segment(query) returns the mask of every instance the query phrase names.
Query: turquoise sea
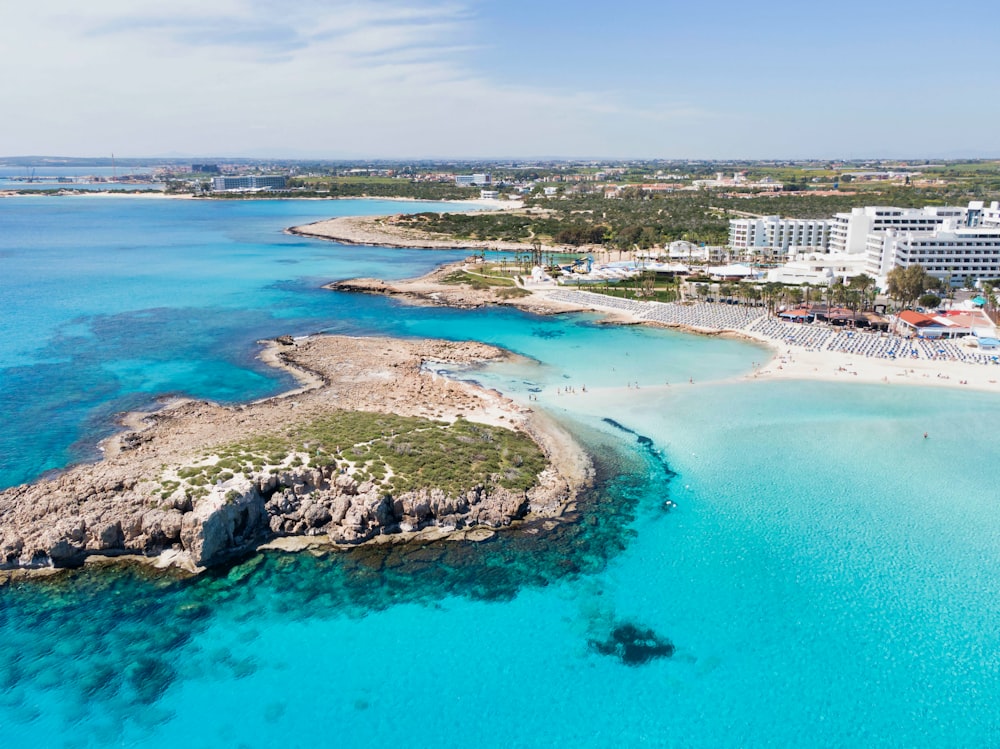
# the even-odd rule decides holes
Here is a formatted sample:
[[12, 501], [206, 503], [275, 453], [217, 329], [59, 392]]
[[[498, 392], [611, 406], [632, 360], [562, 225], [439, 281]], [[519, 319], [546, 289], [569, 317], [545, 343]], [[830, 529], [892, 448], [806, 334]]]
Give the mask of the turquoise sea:
[[540, 318], [509, 310], [460, 311], [406, 306], [381, 298], [322, 291], [325, 281], [361, 275], [409, 277], [465, 253], [346, 247], [281, 234], [284, 227], [333, 215], [447, 208], [363, 201], [207, 202], [122, 198], [21, 198], [0, 201], [0, 398], [0, 487], [94, 456], [94, 443], [112, 429], [114, 414], [174, 392], [232, 402], [273, 393], [290, 384], [254, 361], [258, 338], [321, 331], [484, 340], [508, 347], [533, 360], [460, 373], [551, 412], [592, 449], [601, 479], [573, 524], [508, 532], [487, 543], [365, 548], [324, 558], [271, 554], [189, 581], [136, 569], [72, 572], [51, 581], [0, 588], [0, 733], [6, 745], [94, 747], [225, 746], [426, 746], [927, 747], [1000, 745], [1000, 495], [995, 488], [1000, 449], [990, 435], [1000, 415], [1000, 399], [971, 392], [740, 380], [763, 351], [747, 344], [641, 328], [604, 326], [592, 314]]

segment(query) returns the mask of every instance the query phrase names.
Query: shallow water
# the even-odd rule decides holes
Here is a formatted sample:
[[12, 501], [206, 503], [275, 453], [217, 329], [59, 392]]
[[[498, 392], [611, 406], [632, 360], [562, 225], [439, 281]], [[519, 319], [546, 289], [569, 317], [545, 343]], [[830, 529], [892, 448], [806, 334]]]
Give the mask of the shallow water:
[[[507, 310], [467, 312], [402, 306], [385, 299], [316, 291], [320, 281], [356, 275], [411, 276], [454, 254], [344, 248], [280, 235], [280, 227], [313, 219], [332, 204], [216, 204], [78, 199], [51, 202], [29, 222], [0, 200], [0, 228], [20, 225], [15, 243], [1, 232], [4, 294], [23, 306], [3, 337], [2, 405], [24, 426], [4, 444], [5, 475], [31, 475], [87, 451], [113, 411], [170, 389], [231, 400], [273, 392], [285, 383], [252, 361], [256, 337], [315, 330], [472, 338], [503, 344], [535, 360], [460, 373], [553, 413], [592, 447], [603, 480], [576, 522], [549, 532], [532, 526], [485, 543], [366, 549], [330, 557], [267, 555], [192, 582], [153, 576], [142, 570], [83, 573], [0, 591], [0, 734], [12, 744], [161, 746], [173, 740], [194, 746], [328, 745], [505, 746], [987, 746], [1000, 744], [997, 591], [1000, 586], [1000, 517], [991, 473], [1000, 449], [984, 436], [1000, 414], [1000, 399], [984, 394], [839, 384], [740, 381], [761, 349], [737, 342], [594, 324], [594, 316], [535, 317]], [[646, 644], [614, 641], [629, 626], [652, 631]], [[134, 264], [107, 260], [122, 252], [143, 260]], [[48, 254], [51, 263], [29, 263], [32, 253]], [[65, 293], [66, 307], [42, 303]]]

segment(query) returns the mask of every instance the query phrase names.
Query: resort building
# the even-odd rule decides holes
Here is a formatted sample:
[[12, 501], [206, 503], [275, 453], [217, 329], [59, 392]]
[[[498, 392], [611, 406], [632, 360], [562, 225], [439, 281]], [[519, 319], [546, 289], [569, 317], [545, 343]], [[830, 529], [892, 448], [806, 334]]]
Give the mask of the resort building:
[[469, 187], [474, 186], [484, 186], [492, 184], [492, 179], [490, 174], [472, 174], [470, 175], [455, 175], [455, 184], [458, 186], [465, 186]]
[[212, 178], [212, 191], [239, 191], [285, 189], [287, 185], [287, 180], [286, 176], [270, 175], [246, 175], [242, 176], [221, 176]]
[[825, 252], [829, 243], [830, 221], [823, 219], [790, 219], [777, 216], [766, 216], [762, 218], [731, 219], [730, 224], [729, 245], [737, 255], [747, 258], [757, 254], [770, 258], [786, 255], [795, 248], [815, 248]]
[[880, 288], [885, 288], [887, 274], [894, 268], [920, 264], [934, 277], [958, 284], [970, 278], [977, 280], [1000, 278], [1000, 202], [971, 201], [967, 207], [929, 207], [914, 209], [880, 206], [859, 207], [826, 220], [788, 219], [772, 216], [730, 220], [729, 244], [735, 254], [745, 258], [786, 258], [791, 262], [769, 274], [769, 280], [785, 283], [824, 283], [823, 278], [849, 278], [862, 272], [875, 277]]
[[830, 224], [828, 249], [832, 252], [841, 253], [865, 253], [867, 246], [867, 239], [870, 234], [891, 230], [919, 232], [932, 231], [948, 220], [952, 220], [959, 224], [967, 225], [969, 209], [960, 207], [927, 207], [920, 209], [909, 209], [881, 206], [855, 207], [851, 212], [835, 214]]
[[767, 191], [779, 191], [783, 189], [783, 184], [776, 182], [767, 175], [757, 182], [751, 182], [747, 180], [745, 172], [735, 172], [732, 177], [727, 177], [721, 172], [717, 172], [714, 179], [697, 179], [692, 181], [691, 188], [696, 189], [722, 188], [726, 187], [735, 188], [750, 188]]
[[882, 281], [894, 267], [906, 267], [919, 264], [932, 276], [958, 285], [968, 277], [978, 280], [1000, 278], [1000, 227], [960, 227], [954, 222], [949, 222], [935, 231], [901, 231], [892, 229], [879, 233], [869, 233], [866, 244], [866, 272]]
[[921, 338], [950, 339], [972, 337], [979, 339], [976, 343], [983, 349], [992, 349], [996, 347], [995, 328], [991, 320], [980, 310], [951, 310], [938, 314], [925, 314], [910, 310], [905, 310], [898, 313], [897, 320], [900, 329]]
[[980, 226], [990, 228], [1000, 228], [1000, 202], [994, 200], [987, 208], [983, 201], [973, 201], [969, 203], [968, 214], [968, 219], [967, 224], [970, 226]]
[[825, 286], [839, 280], [846, 284], [853, 278], [866, 273], [866, 256], [857, 254], [804, 253], [791, 255], [787, 263], [767, 271], [766, 279], [768, 282], [795, 285], [807, 284]]

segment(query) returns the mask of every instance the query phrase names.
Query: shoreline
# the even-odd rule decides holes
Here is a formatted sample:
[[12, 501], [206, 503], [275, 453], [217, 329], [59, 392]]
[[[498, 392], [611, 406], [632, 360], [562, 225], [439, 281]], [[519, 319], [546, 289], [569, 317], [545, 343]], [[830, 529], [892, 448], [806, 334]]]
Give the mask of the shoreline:
[[[442, 203], [477, 207], [481, 210], [517, 210], [522, 207], [521, 201], [477, 198], [466, 198], [456, 199], [377, 196], [358, 196], [302, 197], [281, 195], [247, 198], [214, 198], [210, 195], [196, 195], [192, 193], [167, 193], [161, 190], [66, 190], [55, 187], [50, 190], [22, 190], [0, 189], [0, 199], [24, 197], [106, 197], [192, 200], [224, 200], [231, 201], [268, 199], [273, 200], [304, 201], [350, 201], [361, 200], [395, 202]], [[294, 233], [287, 229], [285, 233]]]
[[[285, 232], [292, 235], [335, 242], [346, 245], [384, 247], [406, 249], [478, 249], [490, 251], [529, 251], [533, 249], [531, 243], [493, 240], [458, 240], [424, 233], [414, 230], [392, 225], [396, 215], [380, 215], [376, 216], [352, 216], [338, 217], [286, 228]], [[521, 209], [521, 204], [514, 201], [490, 201], [491, 205], [484, 205], [482, 210], [513, 211]], [[543, 251], [564, 251], [548, 246], [543, 246]], [[466, 201], [479, 204], [487, 201]]]
[[[790, 380], [939, 387], [1000, 393], [1000, 364], [975, 363], [944, 358], [931, 359], [910, 357], [884, 358], [822, 348], [815, 345], [791, 343], [785, 337], [770, 335], [752, 328], [718, 326], [664, 321], [642, 317], [640, 313], [651, 314], [640, 305], [658, 305], [694, 311], [691, 318], [701, 313], [706, 318], [732, 312], [731, 306], [719, 303], [667, 304], [652, 302], [628, 302], [629, 310], [615, 305], [623, 300], [593, 293], [572, 291], [575, 299], [584, 294], [595, 299], [579, 299], [576, 311], [590, 311], [609, 314], [608, 324], [637, 324], [676, 330], [690, 334], [731, 337], [766, 346], [772, 357], [738, 379], [744, 381]], [[805, 341], [830, 337], [846, 332], [814, 324], [781, 323], [759, 312], [758, 325], [770, 323], [783, 333], [804, 337]], [[902, 337], [891, 338], [874, 333], [856, 332], [857, 340], [873, 343], [889, 340], [900, 341], [899, 345], [920, 345]], [[546, 295], [566, 289], [535, 292]]]
[[[100, 443], [104, 456], [96, 463], [70, 466], [53, 477], [0, 492], [0, 510], [8, 521], [19, 500], [41, 486], [70, 487], [82, 477], [94, 496], [136, 487], [134, 465], [126, 477], [107, 479], [105, 467], [147, 451], [151, 442], [167, 443], [170, 458], [195, 449], [185, 441], [208, 416], [223, 414], [246, 429], [250, 416], [262, 409], [276, 409], [281, 423], [300, 407], [317, 414], [317, 404], [343, 383], [316, 361], [337, 362], [337, 366], [360, 366], [385, 352], [329, 353], [315, 360], [289, 354], [324, 341], [378, 342], [391, 356], [420, 345], [465, 351], [458, 359], [437, 359], [421, 349], [417, 379], [423, 383], [403, 399], [373, 385], [354, 391], [348, 406], [338, 400], [333, 408], [356, 412], [368, 410], [438, 418], [451, 407], [448, 418], [464, 417], [472, 400], [478, 402], [470, 419], [486, 424], [524, 430], [543, 451], [557, 481], [565, 485], [564, 502], [538, 501], [531, 510], [535, 517], [561, 517], [593, 478], [593, 464], [573, 438], [549, 416], [518, 405], [497, 391], [443, 378], [423, 369], [424, 363], [444, 360], [471, 364], [514, 355], [476, 342], [408, 341], [404, 339], [347, 339], [335, 336], [284, 337], [265, 343], [258, 356], [270, 366], [288, 371], [299, 386], [255, 402], [225, 407], [203, 401], [171, 399], [152, 412], [131, 412], [119, 420], [125, 430]], [[671, 304], [632, 301], [563, 287], [517, 286], [518, 294], [499, 299], [495, 291], [514, 287], [475, 288], [442, 282], [441, 278], [469, 261], [443, 265], [421, 278], [389, 283], [372, 278], [325, 285], [334, 290], [400, 295], [409, 302], [464, 307], [507, 304], [538, 314], [595, 312], [608, 324], [636, 324], [675, 329], [690, 334], [734, 337], [768, 347], [771, 358], [735, 380], [744, 381], [793, 380], [960, 388], [1000, 394], [1000, 366], [939, 359], [869, 357], [815, 345], [812, 338], [835, 335], [832, 328], [777, 322], [756, 308], [736, 309], [719, 303]], [[75, 566], [112, 557], [136, 557], [153, 566], [173, 566], [196, 573], [207, 567], [176, 543], [160, 548], [81, 547], [84, 533], [94, 533], [93, 524], [51, 522], [42, 542], [50, 552], [34, 551], [30, 562], [10, 566], [10, 560], [24, 549], [23, 539], [0, 536], [0, 583], [23, 570], [45, 574], [59, 566]], [[161, 509], [156, 517], [133, 520], [142, 544], [163, 536], [167, 524], [175, 539], [181, 528], [180, 514]], [[492, 531], [457, 528], [429, 530], [393, 532], [388, 540], [448, 536], [478, 540], [492, 536]], [[335, 541], [277, 541], [270, 537], [263, 546], [255, 540], [252, 548], [343, 546]], [[98, 527], [99, 544], [125, 534], [120, 523]], [[687, 315], [685, 323], [650, 316], [670, 311]], [[723, 325], [716, 320], [736, 315], [741, 324]], [[856, 333], [872, 341], [883, 340], [882, 334]], [[381, 533], [359, 543], [386, 542]], [[355, 372], [354, 386], [367, 380]], [[193, 444], [204, 450], [205, 435]], [[46, 512], [53, 505], [42, 492]], [[795, 342], [786, 332], [807, 337]], [[301, 534], [286, 534], [286, 538], [299, 539]], [[396, 376], [386, 369], [387, 381]], [[170, 434], [180, 424], [180, 434]]]
[[[300, 387], [251, 403], [229, 406], [177, 398], [150, 412], [129, 412], [119, 420], [127, 430], [104, 441], [104, 457], [96, 463], [71, 466], [54, 477], [0, 491], [0, 582], [113, 560], [134, 561], [196, 573], [237, 556], [266, 548], [349, 548], [362, 544], [446, 538], [483, 542], [504, 526], [542, 519], [557, 520], [573, 508], [579, 495], [593, 484], [593, 466], [583, 448], [557, 423], [493, 390], [437, 375], [431, 365], [438, 362], [471, 366], [516, 355], [481, 343], [322, 336], [267, 342], [260, 358], [293, 374]], [[491, 485], [453, 500], [428, 480], [426, 488], [392, 493], [388, 507], [379, 485], [370, 482], [363, 467], [357, 479], [319, 463], [293, 449], [274, 470], [241, 468], [202, 490], [184, 490], [185, 466], [214, 465], [226, 457], [225, 445], [262, 438], [338, 414], [360, 419], [371, 413], [425, 419], [446, 429], [467, 422], [522, 434], [540, 450], [545, 466], [523, 495]]]
[[[911, 357], [883, 358], [789, 343], [786, 337], [770, 335], [752, 328], [709, 325], [709, 318], [734, 313], [731, 306], [718, 303], [676, 304], [628, 301], [613, 297], [561, 287], [538, 288], [528, 284], [518, 286], [522, 294], [505, 298], [498, 297], [494, 289], [475, 289], [466, 285], [441, 283], [441, 278], [457, 270], [468, 270], [470, 262], [466, 260], [445, 264], [419, 278], [390, 282], [374, 279], [349, 279], [325, 285], [326, 289], [397, 296], [410, 303], [472, 308], [490, 305], [512, 306], [537, 314], [559, 314], [577, 312], [590, 312], [602, 315], [601, 323], [620, 325], [643, 325], [675, 330], [688, 334], [728, 337], [766, 346], [771, 356], [739, 379], [746, 381], [789, 380], [942, 387], [1000, 393], [1000, 364], [971, 363], [943, 358], [928, 359]], [[822, 338], [836, 335], [836, 329], [810, 324], [780, 323], [758, 311], [754, 321], [761, 325], [770, 323], [783, 334]], [[696, 322], [672, 322], [644, 317], [657, 311], [656, 305], [687, 311]], [[887, 339], [878, 334], [858, 331], [856, 341], [878, 342]], [[919, 345], [897, 336], [898, 345]], [[697, 324], [699, 313], [703, 319]]]
[[522, 286], [499, 286], [483, 288], [476, 288], [464, 283], [450, 283], [445, 280], [451, 274], [464, 271], [477, 272], [469, 269], [476, 264], [468, 259], [444, 263], [420, 277], [395, 281], [386, 281], [375, 278], [354, 278], [323, 284], [322, 289], [344, 293], [363, 293], [390, 296], [401, 299], [408, 304], [445, 306], [460, 309], [472, 309], [488, 306], [513, 306], [524, 311], [545, 315], [579, 311], [577, 307], [536, 294]]

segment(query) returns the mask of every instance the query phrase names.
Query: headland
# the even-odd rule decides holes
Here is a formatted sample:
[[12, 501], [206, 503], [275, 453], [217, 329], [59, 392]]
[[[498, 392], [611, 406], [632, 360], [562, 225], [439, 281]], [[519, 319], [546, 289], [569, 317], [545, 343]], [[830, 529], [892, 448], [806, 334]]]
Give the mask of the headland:
[[435, 362], [470, 367], [512, 355], [483, 343], [318, 336], [267, 342], [261, 358], [294, 373], [302, 386], [291, 392], [246, 405], [224, 406], [203, 401], [175, 400], [156, 412], [127, 414], [122, 423], [128, 430], [106, 441], [101, 462], [73, 467], [56, 477], [0, 492], [0, 568], [11, 574], [125, 557], [196, 572], [261, 547], [339, 546], [412, 537], [486, 539], [496, 529], [527, 518], [558, 518], [592, 480], [591, 461], [561, 427], [491, 390], [435, 374]]
[[[399, 217], [394, 215], [384, 216], [355, 216], [341, 217], [288, 228], [287, 232], [296, 235], [335, 241], [341, 244], [420, 249], [478, 249], [502, 251], [530, 251], [533, 246], [529, 243], [507, 241], [459, 240], [443, 234], [439, 235], [413, 229], [402, 224]], [[513, 210], [521, 208], [521, 204], [497, 201], [461, 201], [464, 203], [491, 210]]]

